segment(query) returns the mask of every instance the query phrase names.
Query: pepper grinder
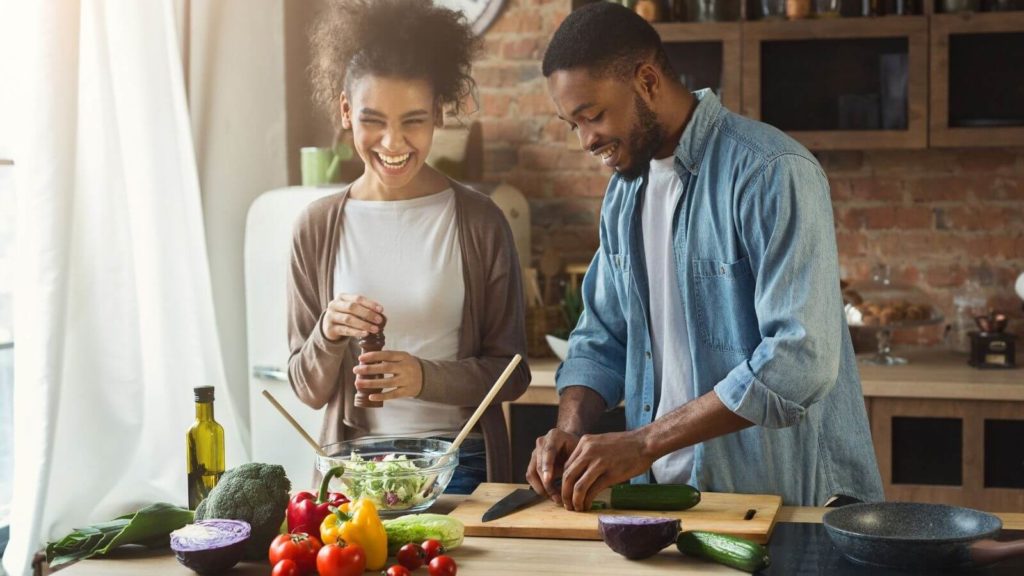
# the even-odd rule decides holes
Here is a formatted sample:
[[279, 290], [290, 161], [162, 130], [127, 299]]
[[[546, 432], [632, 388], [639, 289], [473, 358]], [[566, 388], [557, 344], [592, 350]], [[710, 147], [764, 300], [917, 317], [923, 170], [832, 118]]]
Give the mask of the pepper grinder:
[[[359, 339], [358, 343], [362, 354], [369, 352], [382, 350], [385, 344], [384, 328], [388, 320], [382, 314], [382, 320], [379, 325], [380, 331], [376, 333], [368, 332], [367, 335]], [[383, 388], [371, 388], [356, 391], [354, 401], [355, 407], [368, 408], [376, 408], [384, 406], [382, 401], [371, 401], [368, 397], [372, 394], [376, 394], [381, 392]], [[372, 380], [383, 379], [383, 375], [368, 375], [363, 379]]]

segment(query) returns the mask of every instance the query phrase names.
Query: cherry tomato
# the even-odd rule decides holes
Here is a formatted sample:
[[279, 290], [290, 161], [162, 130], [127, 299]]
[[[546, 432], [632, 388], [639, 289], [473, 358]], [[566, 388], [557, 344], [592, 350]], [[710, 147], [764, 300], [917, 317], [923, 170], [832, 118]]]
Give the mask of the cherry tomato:
[[366, 555], [364, 550], [361, 546], [354, 544], [340, 546], [336, 544], [330, 544], [321, 548], [316, 559], [316, 566], [319, 576], [361, 576], [366, 568]]
[[407, 568], [400, 564], [396, 564], [389, 567], [384, 574], [384, 576], [411, 576], [411, 572]]
[[435, 539], [429, 539], [423, 542], [422, 548], [425, 553], [426, 562], [429, 562], [439, 555], [444, 554], [446, 550], [442, 543]]
[[301, 576], [295, 561], [288, 559], [283, 559], [275, 564], [272, 570], [271, 576]]
[[457, 566], [455, 562], [450, 556], [444, 555], [439, 555], [430, 561], [428, 565], [429, 576], [456, 576], [457, 572]]
[[413, 543], [409, 543], [402, 546], [396, 554], [396, 558], [399, 564], [411, 571], [415, 570], [422, 566], [426, 561], [426, 554], [424, 550], [420, 545]]
[[321, 543], [317, 538], [302, 532], [279, 534], [272, 542], [269, 548], [269, 560], [271, 564], [276, 566], [281, 560], [289, 559], [295, 563], [298, 576], [303, 576], [315, 571], [317, 554], [321, 547]]

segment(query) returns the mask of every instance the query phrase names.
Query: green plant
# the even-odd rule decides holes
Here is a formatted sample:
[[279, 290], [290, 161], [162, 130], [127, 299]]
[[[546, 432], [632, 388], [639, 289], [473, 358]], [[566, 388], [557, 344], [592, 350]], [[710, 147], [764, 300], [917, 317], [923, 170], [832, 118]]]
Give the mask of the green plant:
[[561, 302], [560, 307], [565, 323], [565, 327], [552, 334], [558, 337], [566, 340], [571, 332], [577, 325], [584, 308], [582, 298], [578, 286], [571, 284], [567, 284]]

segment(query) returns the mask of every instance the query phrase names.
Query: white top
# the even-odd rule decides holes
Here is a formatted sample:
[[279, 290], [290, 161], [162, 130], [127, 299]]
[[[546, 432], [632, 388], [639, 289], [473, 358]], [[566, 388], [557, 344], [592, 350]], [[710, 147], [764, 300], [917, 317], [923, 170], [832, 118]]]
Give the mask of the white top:
[[[673, 217], [684, 192], [682, 182], [673, 167], [673, 155], [661, 160], [655, 159], [650, 162], [649, 178], [642, 206], [642, 226], [646, 268], [649, 282], [650, 314], [650, 327], [657, 408], [655, 418], [660, 418], [693, 399], [694, 393], [688, 335], [678, 282], [673, 247]], [[651, 466], [658, 483], [689, 483], [693, 463], [693, 447], [688, 447], [663, 456]]]
[[[454, 191], [450, 188], [442, 192], [409, 200], [387, 201], [346, 200], [341, 223], [342, 231], [334, 276], [334, 292], [359, 294], [381, 303], [387, 319], [384, 350], [403, 351], [420, 358], [440, 361], [456, 359], [465, 298], [465, 288]], [[384, 401], [384, 407], [364, 409], [371, 435], [426, 435], [459, 431], [472, 410], [411, 398]]]

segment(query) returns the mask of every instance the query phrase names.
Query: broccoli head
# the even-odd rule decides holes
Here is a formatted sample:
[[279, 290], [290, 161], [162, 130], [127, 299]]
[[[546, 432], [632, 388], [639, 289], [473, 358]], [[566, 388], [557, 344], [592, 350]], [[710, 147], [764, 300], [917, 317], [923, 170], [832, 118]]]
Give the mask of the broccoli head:
[[242, 520], [248, 522], [252, 529], [251, 537], [246, 544], [246, 559], [263, 559], [272, 540], [279, 532], [286, 513], [291, 485], [282, 466], [259, 463], [247, 463], [225, 472], [217, 484], [198, 506], [195, 513], [195, 520], [218, 519]]

